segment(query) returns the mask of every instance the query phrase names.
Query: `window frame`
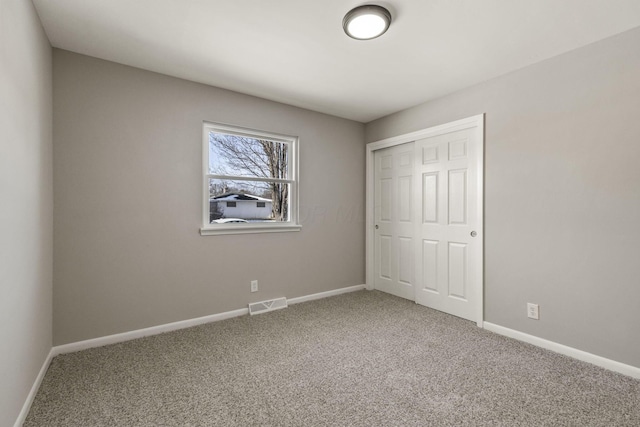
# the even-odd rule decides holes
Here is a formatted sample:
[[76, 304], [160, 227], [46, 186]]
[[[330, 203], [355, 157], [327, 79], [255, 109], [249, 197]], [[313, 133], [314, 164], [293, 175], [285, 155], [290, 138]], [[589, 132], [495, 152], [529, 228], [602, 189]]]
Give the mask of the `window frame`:
[[[202, 177], [202, 226], [199, 231], [201, 235], [245, 234], [300, 231], [302, 227], [299, 222], [299, 137], [252, 129], [233, 125], [203, 121], [202, 148], [203, 170]], [[288, 204], [289, 216], [289, 221], [273, 222], [209, 224], [210, 206], [209, 179], [232, 179], [248, 181], [275, 182], [287, 183], [290, 187]], [[221, 175], [209, 173], [209, 132], [226, 134], [266, 140], [278, 143], [284, 143], [288, 145], [289, 153], [289, 176], [285, 179]]]

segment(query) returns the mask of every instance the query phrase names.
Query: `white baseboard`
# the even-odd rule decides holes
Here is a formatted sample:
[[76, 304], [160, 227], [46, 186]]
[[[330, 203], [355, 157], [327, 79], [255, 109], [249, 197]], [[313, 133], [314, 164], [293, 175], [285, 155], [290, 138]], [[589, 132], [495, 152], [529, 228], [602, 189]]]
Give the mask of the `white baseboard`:
[[329, 291], [323, 292], [295, 298], [287, 299], [288, 304], [290, 305], [309, 301], [335, 296], [346, 293], [363, 290], [367, 287], [364, 285], [357, 285]]
[[187, 328], [204, 324], [241, 316], [248, 314], [248, 308], [244, 308], [226, 312], [160, 325], [101, 337], [57, 346], [52, 349], [54, 356], [88, 349], [127, 341], [144, 337]]
[[32, 405], [34, 400], [50, 364], [50, 363], [54, 356], [52, 348], [48, 354], [35, 380], [19, 414], [13, 427], [21, 427], [23, 423], [24, 423]]
[[640, 368], [629, 365], [599, 356], [580, 350], [554, 342], [518, 331], [494, 324], [488, 322], [484, 322], [484, 329], [502, 335], [521, 341], [564, 355], [613, 371], [638, 379], [640, 379]]
[[[56, 346], [52, 348], [53, 356], [117, 343], [187, 328], [240, 316], [247, 315], [249, 312], [248, 308], [244, 308], [226, 312], [170, 323], [97, 338]], [[294, 304], [328, 297], [356, 291], [364, 289], [365, 285], [358, 285], [334, 290], [290, 299], [287, 300], [288, 304]]]

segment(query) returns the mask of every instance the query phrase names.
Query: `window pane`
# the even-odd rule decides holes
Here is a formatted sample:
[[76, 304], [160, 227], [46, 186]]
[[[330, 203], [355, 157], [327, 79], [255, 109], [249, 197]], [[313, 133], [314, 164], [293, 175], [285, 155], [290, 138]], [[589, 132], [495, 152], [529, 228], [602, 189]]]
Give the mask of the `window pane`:
[[289, 191], [290, 185], [276, 182], [263, 182], [240, 180], [209, 179], [209, 220], [210, 224], [236, 222], [284, 222], [289, 221]]
[[233, 176], [288, 179], [289, 147], [287, 143], [276, 142], [248, 137], [226, 134], [209, 131], [209, 174]]

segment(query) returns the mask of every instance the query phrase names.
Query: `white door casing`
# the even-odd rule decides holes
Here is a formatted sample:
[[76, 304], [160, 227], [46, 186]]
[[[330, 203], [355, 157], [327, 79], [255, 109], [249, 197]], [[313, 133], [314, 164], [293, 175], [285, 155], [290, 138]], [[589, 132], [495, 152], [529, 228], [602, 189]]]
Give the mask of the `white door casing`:
[[376, 284], [376, 250], [381, 250], [376, 245], [376, 151], [413, 142], [414, 159], [412, 193], [413, 253], [411, 263], [414, 269], [411, 281], [414, 295], [399, 295], [425, 305], [474, 321], [481, 327], [483, 319], [483, 171], [484, 145], [484, 114], [446, 124], [367, 144], [367, 184], [366, 281], [368, 289], [384, 289]]
[[374, 284], [375, 288], [397, 296], [413, 300], [415, 293], [412, 282], [414, 274], [413, 265], [415, 210], [413, 204], [414, 196], [412, 188], [414, 184], [413, 175], [414, 151], [413, 142], [375, 151], [375, 201], [374, 206], [375, 228], [375, 251], [376, 255]]

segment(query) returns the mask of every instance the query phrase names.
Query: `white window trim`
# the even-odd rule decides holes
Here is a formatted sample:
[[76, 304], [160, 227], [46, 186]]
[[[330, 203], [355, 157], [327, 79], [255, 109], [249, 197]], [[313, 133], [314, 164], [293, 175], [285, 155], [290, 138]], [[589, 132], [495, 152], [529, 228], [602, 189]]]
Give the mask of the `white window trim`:
[[[199, 233], [204, 236], [213, 235], [246, 234], [300, 231], [302, 227], [299, 221], [299, 143], [298, 137], [267, 132], [231, 125], [204, 121], [203, 126], [203, 146], [202, 202], [202, 226]], [[282, 181], [290, 183], [289, 206], [290, 221], [280, 222], [216, 224], [209, 224], [209, 178], [218, 176], [209, 173], [209, 135], [210, 131], [286, 143], [290, 146], [290, 180], [284, 180], [272, 179], [276, 181]], [[250, 176], [241, 178], [251, 180]]]

